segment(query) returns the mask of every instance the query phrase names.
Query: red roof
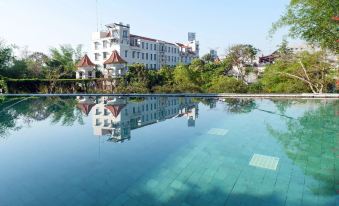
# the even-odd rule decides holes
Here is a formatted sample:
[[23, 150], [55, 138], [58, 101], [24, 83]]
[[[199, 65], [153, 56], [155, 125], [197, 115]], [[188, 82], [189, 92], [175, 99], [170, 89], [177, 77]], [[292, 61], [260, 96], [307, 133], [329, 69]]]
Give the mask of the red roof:
[[222, 61], [218, 58], [220, 57], [216, 57], [214, 61], [216, 63], [220, 63]]
[[111, 112], [115, 118], [118, 117], [118, 116], [123, 108], [126, 106], [124, 105], [106, 105], [105, 108], [106, 108], [111, 111]]
[[95, 104], [80, 103], [76, 106], [87, 116], [88, 116], [91, 110]]
[[111, 37], [112, 35], [110, 30], [106, 35], [106, 37]]
[[151, 38], [147, 37], [140, 36], [138, 35], [130, 34], [130, 37], [137, 38], [149, 41], [158, 42], [158, 41], [164, 43], [168, 44], [175, 45], [175, 44], [168, 42], [164, 41]]
[[87, 53], [80, 61], [77, 65], [77, 67], [86, 67], [95, 66], [95, 64], [91, 62], [91, 61], [87, 55]]
[[331, 18], [334, 19], [332, 20], [339, 21], [339, 16], [335, 16]]
[[132, 34], [130, 34], [130, 37], [138, 38], [141, 39], [151, 41], [157, 42], [157, 40], [152, 38], [145, 37]]
[[126, 64], [127, 62], [123, 59], [121, 57], [116, 50], [114, 50], [111, 55], [110, 58], [105, 61], [104, 64]]
[[184, 48], [189, 48], [189, 47], [181, 43], [176, 43], [179, 47]]

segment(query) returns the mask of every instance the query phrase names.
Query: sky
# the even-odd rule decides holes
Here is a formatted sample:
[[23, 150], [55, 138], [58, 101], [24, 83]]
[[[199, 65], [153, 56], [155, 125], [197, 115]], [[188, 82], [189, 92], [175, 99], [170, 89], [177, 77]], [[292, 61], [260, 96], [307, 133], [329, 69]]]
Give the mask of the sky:
[[[196, 32], [201, 48], [201, 55], [206, 53], [211, 49], [217, 49], [219, 55], [223, 54], [228, 47], [235, 44], [251, 44], [258, 48], [265, 54], [272, 52], [281, 41], [287, 30], [280, 31], [272, 39], [268, 38], [268, 32], [271, 26], [284, 12], [289, 0], [179, 0], [125, 0], [121, 1], [115, 0], [98, 0], [99, 29], [112, 22], [121, 22], [131, 25], [131, 33], [171, 42], [187, 42], [187, 32]], [[14, 44], [22, 48], [27, 46], [29, 51], [37, 51], [48, 52], [50, 47], [56, 47], [61, 44], [84, 44], [84, 51], [90, 53], [91, 34], [97, 30], [96, 5], [96, 0], [0, 0], [0, 38], [9, 44]]]

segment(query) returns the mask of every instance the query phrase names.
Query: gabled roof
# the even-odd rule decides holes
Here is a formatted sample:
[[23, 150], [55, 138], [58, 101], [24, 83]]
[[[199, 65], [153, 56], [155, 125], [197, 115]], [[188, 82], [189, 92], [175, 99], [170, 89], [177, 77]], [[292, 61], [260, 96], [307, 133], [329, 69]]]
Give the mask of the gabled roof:
[[176, 43], [179, 47], [184, 48], [189, 48], [189, 47], [181, 43]]
[[157, 40], [152, 38], [140, 36], [138, 35], [130, 34], [130, 37], [137, 38], [149, 41], [157, 42]]
[[87, 116], [88, 116], [91, 110], [95, 105], [95, 104], [82, 103], [78, 103], [77, 106], [81, 111], [83, 113]]
[[126, 64], [127, 62], [123, 59], [121, 57], [116, 50], [114, 50], [111, 55], [110, 58], [105, 61], [104, 64]]
[[115, 118], [117, 118], [119, 115], [121, 111], [125, 106], [126, 105], [106, 105], [105, 108], [107, 108], [112, 113]]
[[111, 31], [109, 31], [106, 35], [106, 37], [111, 37], [112, 35]]
[[85, 56], [81, 59], [77, 65], [77, 67], [88, 67], [95, 66], [94, 62], [93, 64], [92, 62], [86, 53]]

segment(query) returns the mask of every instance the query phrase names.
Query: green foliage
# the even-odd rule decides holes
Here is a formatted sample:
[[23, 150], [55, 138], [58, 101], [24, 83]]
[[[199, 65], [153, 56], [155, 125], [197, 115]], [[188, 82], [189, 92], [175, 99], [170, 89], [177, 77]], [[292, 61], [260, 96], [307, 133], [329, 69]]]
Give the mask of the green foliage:
[[320, 52], [319, 53], [311, 54], [304, 52], [293, 58], [288, 61], [286, 60], [279, 60], [274, 64], [268, 66], [265, 71], [261, 80], [260, 81], [263, 86], [264, 92], [273, 93], [294, 93], [311, 92], [318, 93], [327, 92], [331, 84], [333, 84], [333, 81], [330, 75], [331, 71], [336, 69], [324, 61], [324, 54]]
[[43, 53], [39, 52], [34, 52], [25, 59], [25, 60], [27, 67], [28, 72], [29, 70], [29, 74], [28, 76], [32, 78], [44, 78], [43, 72], [47, 70], [47, 64], [50, 60], [48, 56]]
[[[55, 124], [59, 123], [65, 126], [72, 126], [76, 122], [83, 125], [83, 117], [82, 113], [78, 110], [74, 108], [77, 103], [76, 99], [72, 98], [54, 97], [43, 97], [39, 98], [29, 97], [31, 98], [23, 97], [6, 97], [1, 100], [0, 109], [1, 113], [0, 118], [0, 138], [5, 137], [8, 132], [21, 129], [26, 123], [28, 124], [35, 121], [39, 121], [44, 120], [48, 118]], [[25, 121], [20, 121], [20, 117], [24, 117]]]
[[217, 77], [212, 80], [212, 83], [208, 90], [209, 92], [214, 93], [246, 93], [247, 91], [247, 87], [245, 83], [232, 77], [219, 76], [221, 77]]
[[206, 62], [213, 62], [214, 60], [211, 54], [209, 53], [208, 53], [201, 57], [202, 60]]
[[51, 55], [50, 59], [47, 63], [48, 67], [46, 67], [45, 74], [46, 72], [46, 77], [50, 79], [56, 79], [64, 77], [70, 78], [74, 78], [75, 76], [76, 65], [78, 61], [79, 61], [82, 55], [82, 45], [78, 45], [75, 49], [70, 45], [60, 45], [60, 47], [58, 48], [52, 48], [50, 49]]
[[4, 43], [4, 42], [0, 40], [0, 75], [2, 75], [2, 71], [5, 69], [8, 69], [14, 58], [13, 50], [13, 46], [9, 46]]
[[245, 81], [245, 77], [248, 73], [248, 72], [245, 67], [251, 66], [255, 57], [259, 51], [260, 50], [251, 45], [245, 44], [238, 44], [233, 46], [228, 49], [227, 61], [231, 63], [231, 65], [235, 67], [239, 70], [238, 73], [237, 78], [243, 81]]
[[0, 89], [2, 89], [2, 93], [6, 93], [8, 89], [7, 90], [7, 85], [5, 81], [6, 80], [1, 80], [0, 78]]
[[[324, 168], [320, 166], [322, 164], [320, 156], [326, 155], [331, 158], [328, 158], [327, 165], [334, 165], [336, 160], [338, 160], [335, 156], [337, 151], [336, 149], [338, 145], [338, 131], [339, 119], [337, 115], [339, 111], [339, 101], [328, 101], [324, 104], [318, 104], [320, 106], [305, 112], [301, 117], [296, 119], [290, 118], [286, 119], [286, 129], [282, 130], [274, 129], [273, 125], [268, 125], [268, 130], [283, 146], [285, 152], [294, 165], [301, 169], [310, 176], [320, 182], [315, 185], [310, 185], [310, 189], [314, 194], [325, 195], [331, 195], [335, 194], [333, 182], [333, 177], [338, 175], [338, 171], [334, 169], [329, 169], [324, 172]], [[292, 102], [285, 102], [285, 107], [289, 107]], [[284, 108], [281, 112], [285, 112], [286, 108]], [[304, 157], [308, 157], [307, 162]]]
[[332, 50], [334, 52], [339, 52], [339, 44], [335, 41], [339, 39], [339, 34], [337, 31], [337, 26], [336, 22], [332, 20], [332, 16], [338, 15], [339, 1], [337, 0], [291, 0], [284, 15], [275, 23], [273, 25], [270, 34], [272, 35], [280, 28], [287, 26], [289, 27], [289, 33], [291, 37], [296, 38], [300, 38], [305, 40], [310, 43], [315, 44], [319, 44], [323, 48]]

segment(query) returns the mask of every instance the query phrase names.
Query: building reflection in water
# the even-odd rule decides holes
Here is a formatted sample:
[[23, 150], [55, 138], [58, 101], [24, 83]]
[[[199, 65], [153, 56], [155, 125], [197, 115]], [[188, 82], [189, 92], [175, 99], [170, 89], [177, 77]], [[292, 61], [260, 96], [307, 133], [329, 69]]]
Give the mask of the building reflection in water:
[[123, 142], [131, 138], [131, 130], [132, 130], [172, 118], [187, 118], [187, 123], [188, 127], [195, 127], [195, 122], [198, 117], [198, 103], [193, 101], [193, 99], [189, 97], [145, 97], [141, 98], [104, 96], [83, 96], [77, 97], [78, 103], [77, 107], [87, 116], [91, 113], [92, 115], [92, 123], [94, 135], [99, 136], [109, 136], [109, 141], [118, 142]]

